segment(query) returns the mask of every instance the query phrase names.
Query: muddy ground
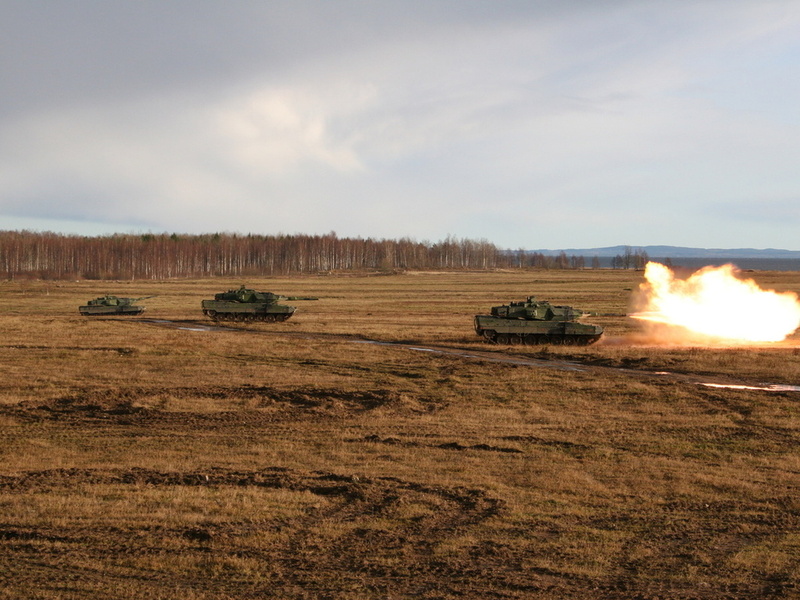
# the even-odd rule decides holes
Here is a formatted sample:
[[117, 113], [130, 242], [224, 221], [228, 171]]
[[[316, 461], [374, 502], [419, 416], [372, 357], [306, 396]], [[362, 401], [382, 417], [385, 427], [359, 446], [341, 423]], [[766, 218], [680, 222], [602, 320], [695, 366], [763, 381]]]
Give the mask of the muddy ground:
[[[763, 472], [775, 495], [713, 501], [676, 496], [641, 505], [641, 499], [595, 507], [582, 513], [568, 507], [564, 520], [510, 517], [515, 490], [426, 483], [410, 477], [372, 476], [264, 465], [256, 469], [228, 468], [212, 464], [206, 468], [172, 469], [77, 467], [26, 471], [0, 476], [0, 497], [6, 507], [21, 499], [61, 498], [69, 505], [75, 497], [116, 498], [208, 491], [217, 502], [238, 494], [291, 493], [302, 498], [292, 510], [262, 511], [256, 506], [239, 514], [201, 510], [194, 521], [174, 521], [162, 516], [107, 520], [72, 507], [69, 518], [51, 514], [24, 522], [0, 518], [0, 597], [61, 598], [117, 597], [123, 592], [130, 598], [617, 598], [724, 599], [797, 597], [797, 581], [788, 575], [743, 576], [729, 569], [735, 552], [800, 531], [800, 507], [795, 496], [800, 471]], [[116, 394], [87, 389], [46, 400], [1, 407], [0, 416], [8, 426], [38, 431], [41, 439], [63, 436], [107, 439], [110, 445], [145, 437], [178, 440], [201, 436], [213, 445], [269, 438], [277, 443], [310, 434], [318, 426], [347, 429], [339, 444], [376, 449], [390, 462], [393, 449], [449, 453], [452, 461], [463, 455], [491, 469], [495, 457], [532, 461], [543, 448], [552, 457], [579, 461], [598, 452], [612, 452], [612, 444], [576, 436], [498, 435], [479, 444], [458, 434], [413, 436], [371, 430], [362, 417], [388, 409], [400, 419], [446, 410], [435, 402], [420, 399], [412, 403], [390, 390], [345, 395], [334, 390], [298, 390], [290, 394], [270, 387], [220, 387], [210, 388], [171, 388], [170, 397], [248, 397], [252, 408], [213, 412], [169, 411], [150, 406], [163, 390], [143, 387]], [[582, 536], [619, 538], [612, 548], [614, 567], [593, 573], [563, 568], [582, 554]], [[737, 432], [778, 447], [792, 441], [785, 430], [757, 427]], [[678, 575], [688, 564], [707, 573], [704, 580], [690, 584]], [[342, 423], [360, 415], [360, 429], [349, 428]], [[569, 542], [570, 531], [584, 531]], [[706, 401], [722, 398], [709, 393]]]

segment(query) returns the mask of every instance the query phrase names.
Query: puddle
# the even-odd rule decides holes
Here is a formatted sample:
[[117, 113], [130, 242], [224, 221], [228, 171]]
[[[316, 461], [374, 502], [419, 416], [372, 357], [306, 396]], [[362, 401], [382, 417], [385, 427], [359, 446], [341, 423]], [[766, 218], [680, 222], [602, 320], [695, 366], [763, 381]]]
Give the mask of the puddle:
[[698, 384], [707, 387], [723, 389], [746, 390], [754, 390], [780, 392], [787, 391], [800, 391], [800, 386], [789, 385], [773, 384], [762, 386], [757, 386], [737, 384], [727, 384], [705, 383], [702, 382]]
[[169, 327], [178, 330], [203, 332], [220, 331], [232, 331], [232, 330], [217, 326], [211, 325], [194, 324], [193, 326], [180, 325], [179, 322], [161, 319], [141, 319], [137, 322], [140, 322]]

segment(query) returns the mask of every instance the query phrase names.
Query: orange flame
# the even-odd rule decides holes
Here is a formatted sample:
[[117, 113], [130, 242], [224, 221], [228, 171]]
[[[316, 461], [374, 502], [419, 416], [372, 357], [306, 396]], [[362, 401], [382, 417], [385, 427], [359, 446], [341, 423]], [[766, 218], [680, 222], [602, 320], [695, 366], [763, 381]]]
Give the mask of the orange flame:
[[629, 315], [635, 318], [663, 325], [661, 338], [667, 337], [672, 341], [720, 343], [775, 342], [782, 341], [800, 326], [800, 303], [796, 293], [763, 290], [752, 280], [738, 278], [733, 265], [703, 268], [684, 280], [675, 279], [673, 272], [661, 263], [648, 262], [645, 271], [646, 282], [639, 286], [644, 302], [644, 311]]

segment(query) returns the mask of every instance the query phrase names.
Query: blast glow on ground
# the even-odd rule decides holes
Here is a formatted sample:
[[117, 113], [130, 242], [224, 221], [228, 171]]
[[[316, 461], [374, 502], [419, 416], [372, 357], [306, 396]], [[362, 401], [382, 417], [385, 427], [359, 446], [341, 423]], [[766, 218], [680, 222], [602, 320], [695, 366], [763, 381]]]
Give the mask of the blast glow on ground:
[[800, 302], [796, 293], [763, 290], [753, 280], [740, 278], [736, 267], [730, 264], [719, 267], [705, 267], [685, 279], [677, 279], [669, 268], [659, 263], [649, 262], [645, 270], [645, 282], [640, 285], [639, 291], [641, 311], [629, 315], [651, 325], [648, 332], [657, 342], [678, 344], [685, 343], [708, 345], [738, 345], [752, 343], [771, 343], [783, 341], [800, 326]]

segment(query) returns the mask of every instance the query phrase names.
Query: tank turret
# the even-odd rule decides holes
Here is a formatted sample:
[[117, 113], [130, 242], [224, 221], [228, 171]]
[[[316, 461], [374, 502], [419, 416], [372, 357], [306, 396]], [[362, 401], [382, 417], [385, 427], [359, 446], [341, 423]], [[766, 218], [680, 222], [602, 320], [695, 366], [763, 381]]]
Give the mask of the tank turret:
[[314, 297], [287, 296], [266, 292], [259, 292], [243, 285], [239, 288], [215, 294], [214, 300], [202, 300], [202, 310], [205, 315], [216, 321], [254, 321], [275, 322], [284, 321], [291, 317], [297, 309], [292, 306], [281, 304], [281, 302], [299, 300], [318, 300]]
[[543, 321], [574, 321], [581, 317], [584, 313], [569, 306], [555, 306], [546, 301], [537, 301], [534, 296], [529, 296], [525, 301], [515, 302], [511, 302], [507, 305], [492, 307], [491, 311], [491, 315], [496, 317], [514, 319], [521, 319]]
[[476, 333], [491, 342], [503, 344], [525, 344], [530, 345], [549, 344], [587, 345], [595, 342], [602, 336], [603, 327], [577, 322], [586, 313], [569, 306], [553, 305], [546, 301], [538, 301], [531, 295], [525, 301], [511, 302], [506, 305], [492, 307], [489, 315], [476, 315], [474, 321]]

